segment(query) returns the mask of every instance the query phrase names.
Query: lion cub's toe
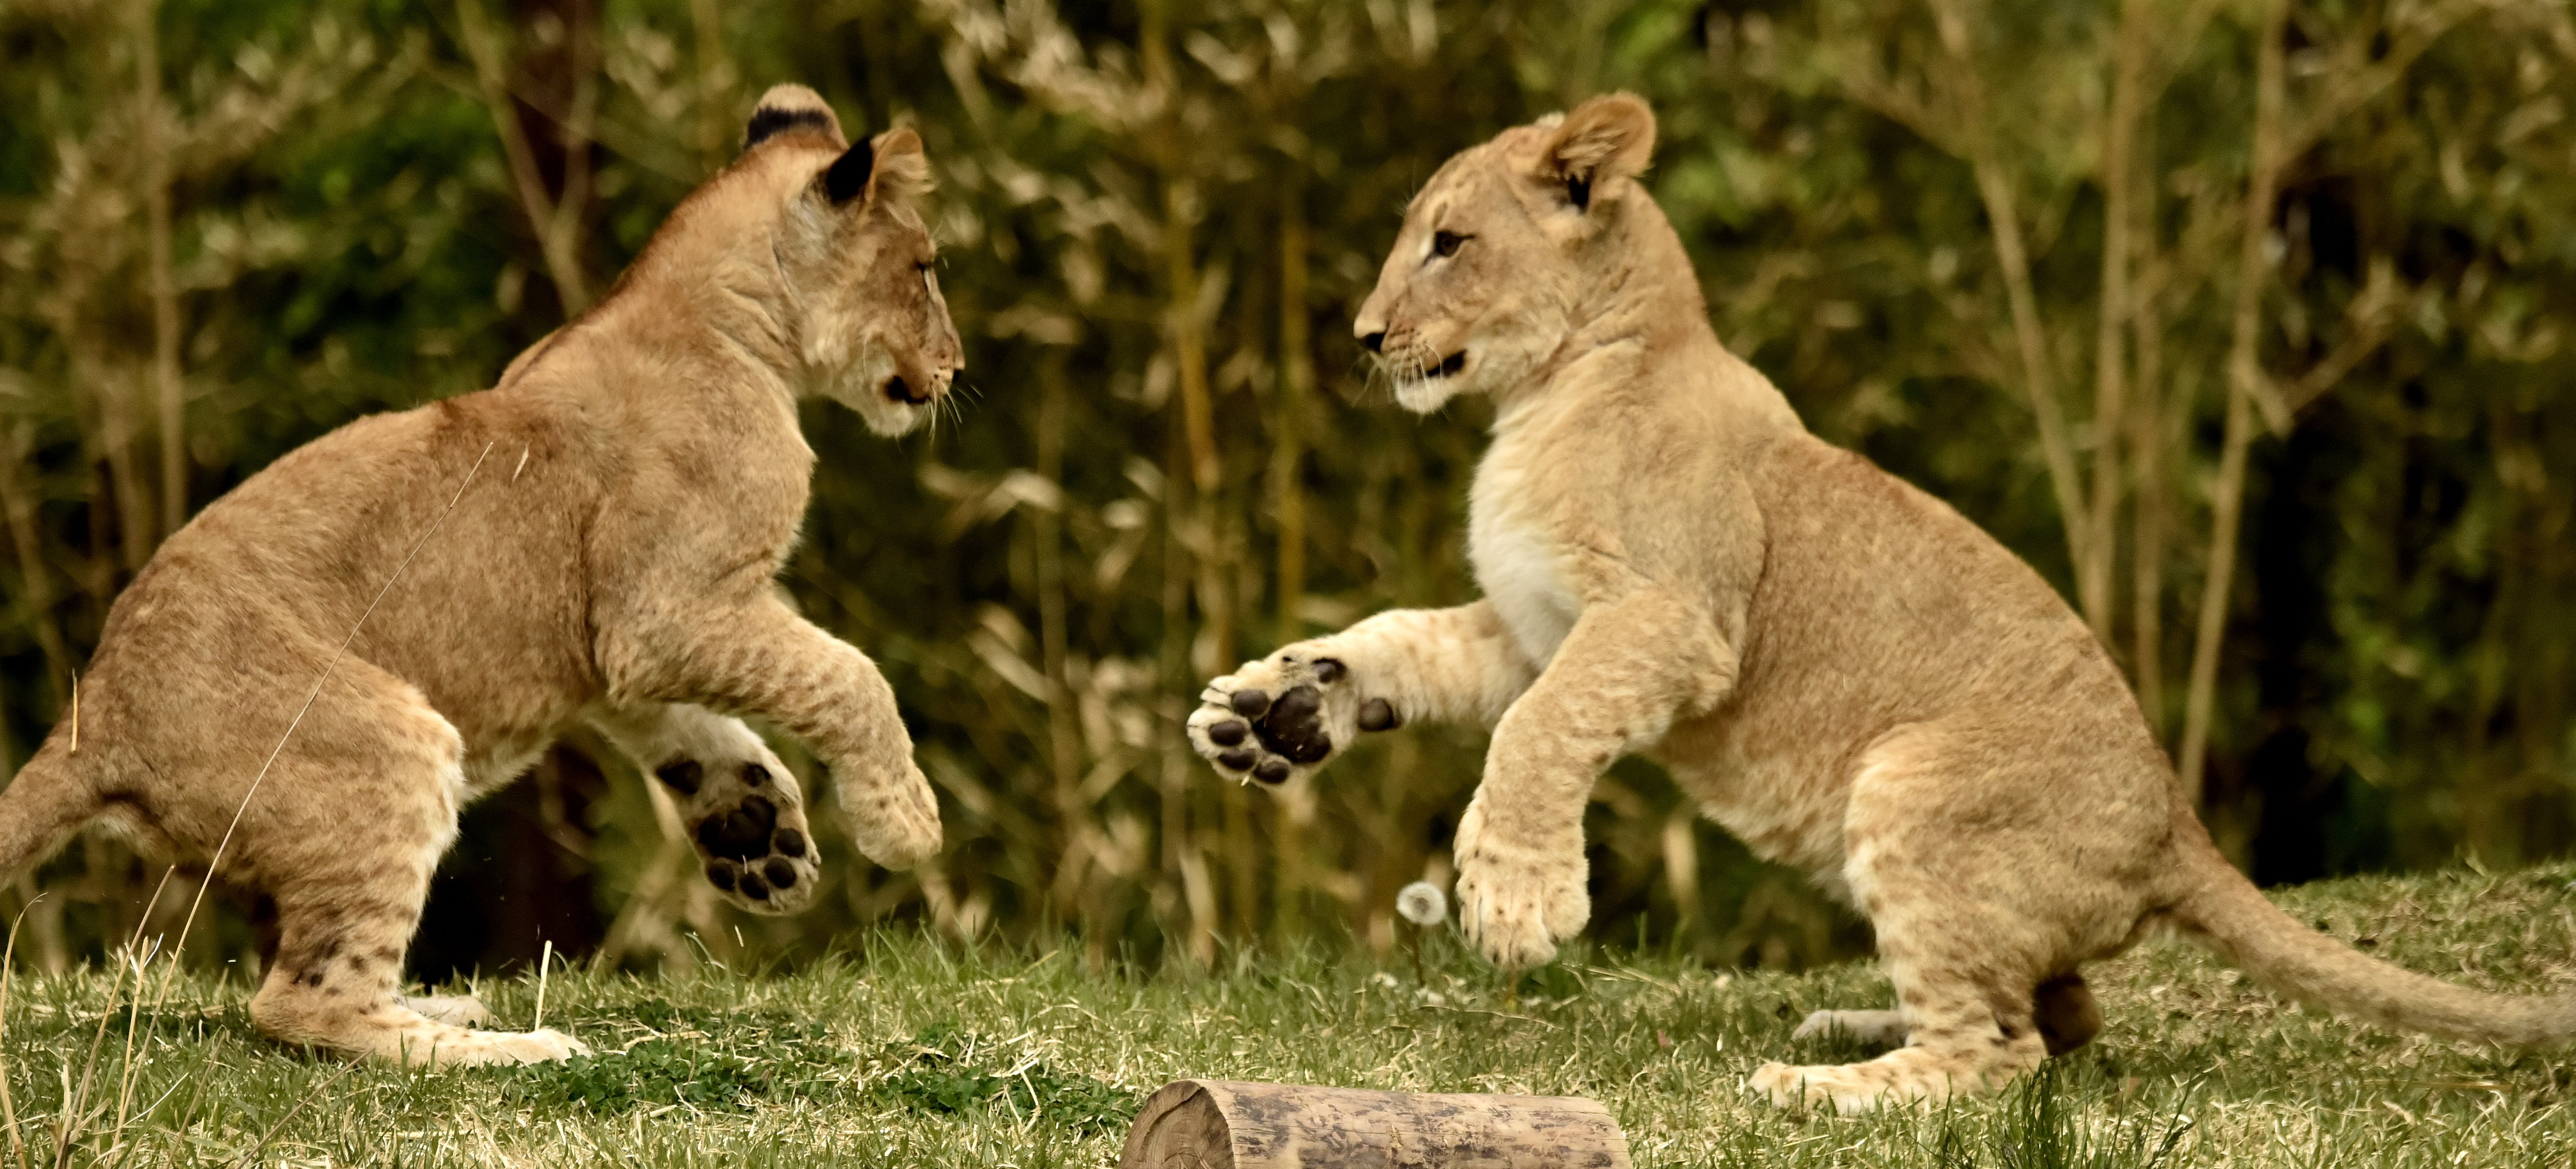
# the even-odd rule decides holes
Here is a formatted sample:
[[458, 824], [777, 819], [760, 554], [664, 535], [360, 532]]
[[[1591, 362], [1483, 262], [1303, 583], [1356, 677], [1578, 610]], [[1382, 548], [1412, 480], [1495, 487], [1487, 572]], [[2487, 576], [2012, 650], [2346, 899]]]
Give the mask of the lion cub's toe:
[[1194, 747], [1227, 774], [1276, 786], [1317, 769], [1358, 732], [1390, 730], [1401, 723], [1393, 705], [1384, 698], [1362, 698], [1347, 666], [1337, 658], [1291, 650], [1243, 666], [1234, 674], [1213, 680], [1202, 694], [1203, 705], [1188, 718], [1188, 732]]
[[462, 1027], [488, 1027], [494, 1022], [494, 1016], [477, 998], [470, 996], [409, 996], [402, 998], [402, 1004], [418, 1014], [435, 1022]]

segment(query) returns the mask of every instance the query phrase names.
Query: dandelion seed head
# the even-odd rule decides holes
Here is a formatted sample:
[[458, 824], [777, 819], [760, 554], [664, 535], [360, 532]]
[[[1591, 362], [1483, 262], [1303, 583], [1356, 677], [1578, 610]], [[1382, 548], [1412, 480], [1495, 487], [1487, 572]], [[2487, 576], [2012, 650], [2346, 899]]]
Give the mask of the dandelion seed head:
[[1417, 881], [1406, 886], [1399, 891], [1396, 904], [1398, 914], [1419, 927], [1429, 927], [1440, 923], [1446, 919], [1448, 912], [1447, 897], [1440, 888], [1426, 881]]

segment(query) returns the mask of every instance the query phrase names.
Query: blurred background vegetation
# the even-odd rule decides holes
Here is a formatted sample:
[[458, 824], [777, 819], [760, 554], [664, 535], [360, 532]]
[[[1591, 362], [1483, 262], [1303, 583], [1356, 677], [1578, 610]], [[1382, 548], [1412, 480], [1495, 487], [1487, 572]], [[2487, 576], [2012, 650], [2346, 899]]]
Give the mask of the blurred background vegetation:
[[[54, 722], [116, 592], [183, 518], [280, 454], [352, 418], [486, 386], [512, 355], [597, 297], [678, 198], [734, 152], [752, 98], [779, 80], [820, 88], [854, 132], [918, 125], [934, 159], [945, 285], [972, 359], [965, 425], [888, 446], [837, 407], [808, 406], [817, 500], [785, 584], [814, 619], [874, 654], [893, 681], [947, 815], [947, 850], [915, 874], [877, 871], [833, 839], [827, 897], [798, 919], [739, 918], [702, 892], [675, 824], [620, 762], [578, 738], [468, 818], [414, 955], [419, 974], [498, 968], [556, 947], [642, 968], [795, 958], [864, 923], [909, 919], [958, 936], [1066, 937], [1099, 961], [1205, 959], [1227, 944], [1338, 934], [1385, 946], [1397, 886], [1444, 870], [1448, 831], [1479, 771], [1479, 735], [1425, 727], [1366, 744], [1310, 789], [1272, 795], [1220, 782], [1174, 731], [1206, 675], [1381, 608], [1467, 600], [1462, 494], [1489, 415], [1473, 402], [1418, 420], [1372, 390], [1347, 326], [1411, 193], [1451, 151], [1607, 88], [1643, 93], [1662, 117], [1651, 187], [1693, 251], [1721, 336], [1781, 384], [1813, 429], [1947, 499], [2039, 566], [2114, 648], [2225, 847], [2262, 881], [2561, 855], [2576, 838], [2576, 531], [2576, 346], [2576, 24], [2561, 0], [1477, 0], [921, 0], [718, 4], [716, 0], [6, 1], [0, 40], [0, 775]], [[1596, 934], [1734, 963], [1794, 966], [1856, 951], [1867, 932], [1694, 817], [1654, 768], [1627, 762], [1601, 783], [1591, 815]], [[57, 968], [186, 903], [117, 843], [90, 837], [0, 895], [28, 963]], [[230, 900], [200, 960], [246, 962], [250, 931]]]

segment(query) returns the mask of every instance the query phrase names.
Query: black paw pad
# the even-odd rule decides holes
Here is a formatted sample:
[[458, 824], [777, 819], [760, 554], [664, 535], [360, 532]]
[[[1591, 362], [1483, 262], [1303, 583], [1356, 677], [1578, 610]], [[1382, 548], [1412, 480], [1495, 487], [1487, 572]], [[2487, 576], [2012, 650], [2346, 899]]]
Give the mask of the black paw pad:
[[1221, 747], [1238, 747], [1244, 740], [1248, 732], [1248, 727], [1244, 722], [1231, 720], [1208, 725], [1205, 732], [1210, 741]]
[[1260, 718], [1270, 707], [1271, 701], [1266, 692], [1258, 689], [1246, 689], [1235, 692], [1230, 699], [1230, 706], [1235, 712], [1248, 718]]
[[1219, 753], [1216, 761], [1230, 770], [1242, 771], [1251, 767], [1257, 759], [1257, 752], [1249, 748], [1236, 748]]
[[720, 890], [731, 891], [736, 885], [736, 868], [731, 862], [719, 860], [708, 864], [705, 869], [705, 877], [711, 885]]
[[1315, 764], [1326, 758], [1334, 747], [1318, 716], [1322, 703], [1320, 691], [1312, 685], [1302, 685], [1291, 689], [1270, 705], [1266, 716], [1254, 724], [1253, 731], [1267, 749], [1295, 764]]
[[654, 773], [662, 783], [683, 795], [693, 795], [700, 789], [703, 773], [701, 764], [693, 760], [683, 760], [666, 765]]
[[762, 764], [752, 763], [744, 765], [742, 776], [745, 786], [756, 788], [764, 785], [770, 779], [770, 773]]
[[768, 799], [758, 796], [750, 796], [731, 812], [711, 816], [699, 824], [696, 833], [698, 841], [711, 855], [745, 861], [766, 854], [777, 819], [775, 807]]
[[772, 857], [762, 867], [762, 872], [766, 875], [768, 883], [779, 889], [792, 888], [798, 879], [797, 873], [793, 865], [784, 858]]
[[766, 900], [770, 893], [770, 886], [760, 873], [755, 871], [744, 871], [739, 880], [739, 891], [744, 895], [754, 900]]
[[1371, 732], [1390, 730], [1400, 725], [1401, 719], [1389, 701], [1383, 698], [1372, 698], [1365, 702], [1358, 713], [1357, 724], [1361, 730]]
[[1291, 769], [1287, 761], [1277, 758], [1271, 758], [1262, 761], [1253, 771], [1253, 778], [1267, 784], [1275, 785], [1283, 783], [1289, 778]]
[[803, 834], [794, 828], [784, 828], [777, 831], [773, 839], [772, 847], [777, 853], [791, 858], [804, 856], [807, 846]]
[[1335, 659], [1326, 658], [1317, 660], [1314, 666], [1314, 675], [1319, 682], [1328, 685], [1337, 682], [1346, 675], [1347, 669], [1343, 663]]

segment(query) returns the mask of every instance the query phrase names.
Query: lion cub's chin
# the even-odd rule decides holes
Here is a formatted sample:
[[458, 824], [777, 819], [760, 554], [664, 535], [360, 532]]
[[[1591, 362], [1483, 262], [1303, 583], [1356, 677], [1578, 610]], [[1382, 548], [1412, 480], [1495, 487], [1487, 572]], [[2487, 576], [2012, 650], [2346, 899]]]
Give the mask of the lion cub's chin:
[[1438, 410], [1459, 393], [1461, 388], [1455, 378], [1423, 378], [1396, 381], [1394, 395], [1401, 407], [1418, 414], [1427, 414]]
[[881, 437], [900, 437], [922, 427], [932, 416], [933, 402], [905, 403], [889, 397], [889, 380], [895, 370], [891, 361], [869, 360], [854, 370], [837, 377], [829, 378], [819, 388], [820, 394], [856, 412], [871, 432]]
[[928, 404], [910, 405], [889, 401], [877, 390], [855, 400], [847, 399], [842, 400], [857, 411], [871, 432], [881, 437], [893, 438], [905, 435], [921, 427], [931, 416], [931, 408]]

